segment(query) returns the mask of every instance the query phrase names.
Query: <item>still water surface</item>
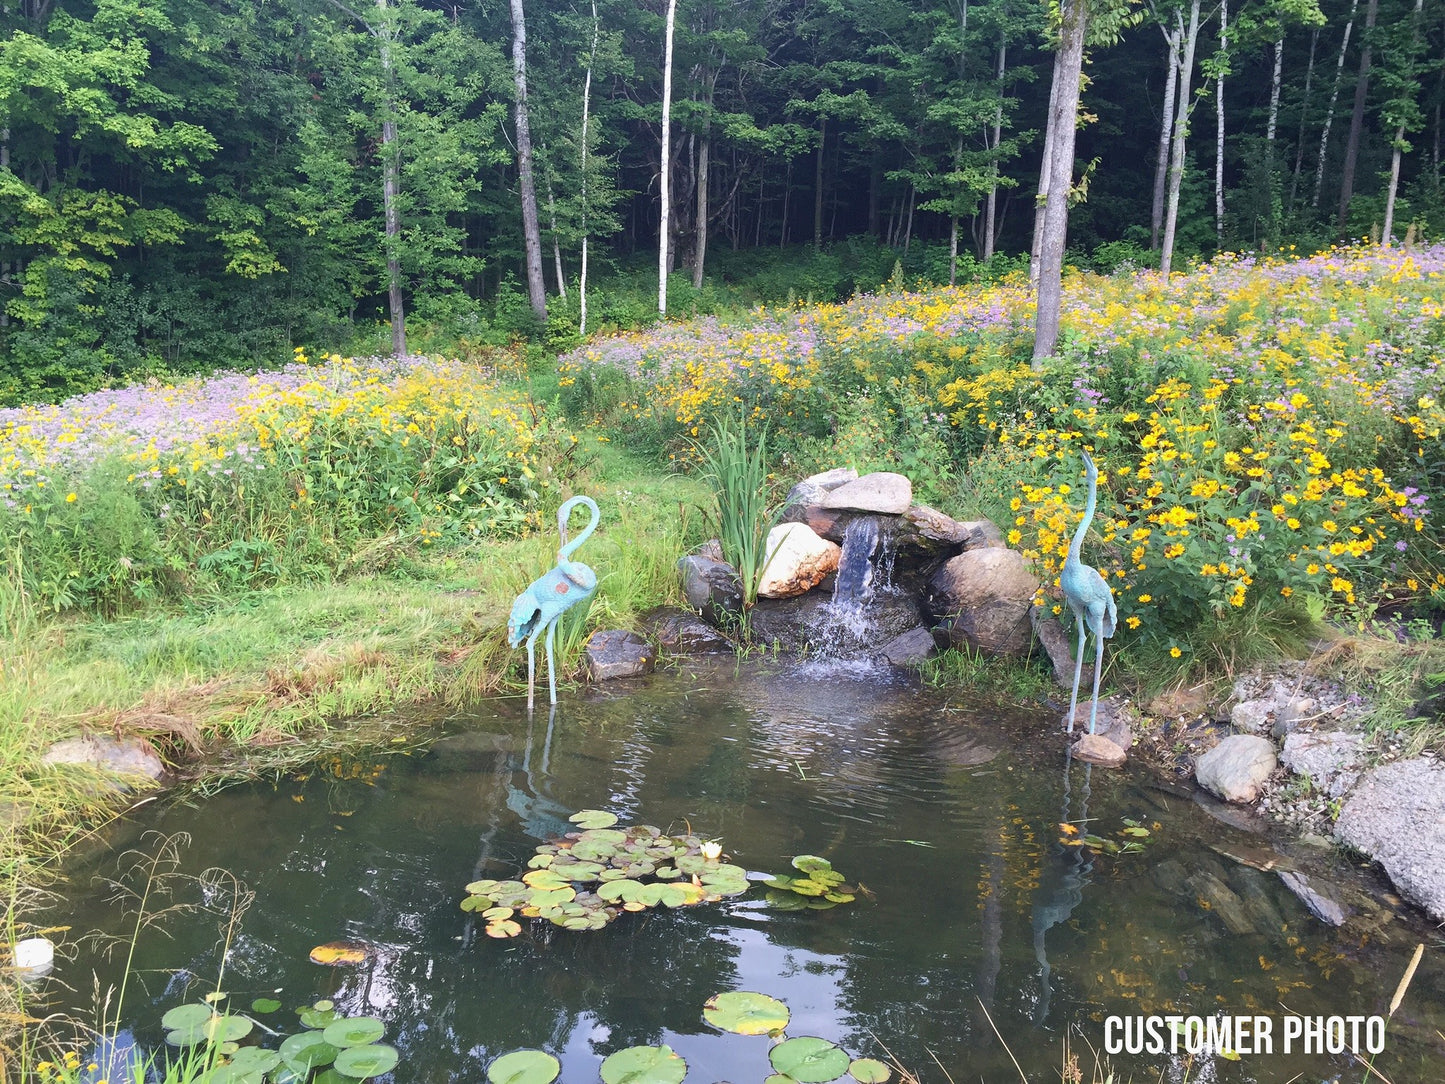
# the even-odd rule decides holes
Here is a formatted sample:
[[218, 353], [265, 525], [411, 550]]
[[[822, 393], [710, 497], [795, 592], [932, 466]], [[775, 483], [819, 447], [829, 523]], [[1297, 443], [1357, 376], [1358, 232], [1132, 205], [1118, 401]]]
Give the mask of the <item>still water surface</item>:
[[[77, 929], [121, 927], [98, 879], [115, 873], [117, 852], [147, 829], [190, 833], [185, 868], [224, 867], [256, 892], [227, 962], [224, 984], [240, 1007], [269, 990], [293, 1007], [327, 996], [349, 1013], [381, 1016], [404, 1058], [392, 1077], [400, 1084], [482, 1079], [486, 1061], [518, 1046], [544, 1047], [562, 1059], [564, 1084], [594, 1084], [600, 1057], [629, 1045], [668, 1043], [689, 1061], [688, 1081], [761, 1081], [767, 1074], [768, 1039], [716, 1034], [701, 1019], [702, 1002], [718, 991], [749, 988], [784, 999], [793, 1011], [789, 1035], [823, 1035], [857, 1055], [894, 1056], [928, 1082], [1019, 1081], [1009, 1050], [1031, 1081], [1057, 1081], [1067, 1041], [1089, 1073], [1110, 1013], [1382, 1014], [1417, 942], [1433, 935], [1407, 911], [1334, 930], [1313, 919], [1277, 879], [1218, 853], [1255, 854], [1268, 843], [1216, 822], [1188, 800], [1159, 790], [1142, 768], [1109, 773], [1067, 760], [1047, 721], [847, 668], [741, 666], [727, 661], [658, 675], [632, 690], [578, 693], [529, 720], [520, 700], [491, 700], [436, 722], [434, 741], [406, 753], [333, 761], [302, 777], [236, 787], [200, 804], [146, 807], [74, 872], [69, 920]], [[565, 817], [583, 807], [612, 810], [624, 821], [721, 838], [732, 860], [750, 870], [783, 873], [794, 854], [820, 854], [873, 895], [829, 912], [774, 913], [757, 892], [716, 904], [623, 918], [599, 933], [543, 929], [511, 941], [491, 941], [457, 906], [470, 879], [517, 877], [536, 844], [570, 829]], [[139, 946], [148, 989], [127, 995], [126, 1017], [143, 1043], [157, 1042], [160, 1013], [211, 988], [219, 966], [214, 917], [178, 916]], [[1445, 970], [1435, 937], [1376, 1064], [1396, 1084], [1445, 1082]], [[1233, 1063], [1153, 1056], [1112, 1058], [1120, 1079], [1186, 1081], [1362, 1080], [1349, 1058], [1276, 1054]], [[1254, 933], [1232, 933], [1177, 882], [1203, 869], [1279, 917]], [[1154, 839], [1143, 853], [1109, 856], [1062, 844], [1061, 821], [1116, 837], [1128, 817], [1149, 827]], [[363, 940], [375, 948], [368, 965], [336, 970], [308, 962], [311, 947], [335, 939]], [[113, 978], [85, 952], [72, 968]], [[1360, 875], [1331, 856], [1335, 877]]]

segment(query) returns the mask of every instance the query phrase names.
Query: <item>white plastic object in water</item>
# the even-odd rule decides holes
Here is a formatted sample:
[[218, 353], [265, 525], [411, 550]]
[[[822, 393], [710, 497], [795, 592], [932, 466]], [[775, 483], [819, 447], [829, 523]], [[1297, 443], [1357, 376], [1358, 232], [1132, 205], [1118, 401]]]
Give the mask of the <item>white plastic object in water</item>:
[[14, 945], [14, 965], [19, 976], [26, 981], [33, 981], [46, 975], [53, 969], [55, 945], [44, 937], [35, 937], [20, 941]]

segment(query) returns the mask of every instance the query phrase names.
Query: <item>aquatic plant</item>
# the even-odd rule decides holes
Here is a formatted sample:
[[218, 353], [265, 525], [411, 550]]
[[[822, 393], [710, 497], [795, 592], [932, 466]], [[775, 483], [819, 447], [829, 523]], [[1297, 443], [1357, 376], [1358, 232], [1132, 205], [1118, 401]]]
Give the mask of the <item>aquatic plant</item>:
[[[602, 810], [582, 810], [568, 818], [582, 830], [538, 846], [525, 874], [515, 880], [484, 879], [469, 883], [460, 908], [486, 919], [485, 934], [498, 940], [518, 936], [524, 930], [518, 918], [543, 919], [570, 931], [600, 930], [625, 913], [696, 905], [744, 894], [750, 887], [747, 870], [724, 860], [720, 843], [689, 832], [669, 836], [650, 824], [617, 827], [617, 816]], [[785, 876], [768, 879], [768, 903], [786, 910], [823, 909], [854, 901], [856, 890], [822, 858], [805, 854], [792, 860], [801, 877]]]
[[771, 555], [766, 550], [767, 539], [777, 517], [777, 509], [770, 509], [768, 495], [767, 428], [759, 424], [750, 432], [746, 415], [733, 416], [730, 412], [713, 419], [708, 440], [694, 444], [705, 477], [713, 489], [716, 502], [718, 535], [724, 559], [736, 569], [741, 583], [744, 607], [756, 604], [760, 583]]

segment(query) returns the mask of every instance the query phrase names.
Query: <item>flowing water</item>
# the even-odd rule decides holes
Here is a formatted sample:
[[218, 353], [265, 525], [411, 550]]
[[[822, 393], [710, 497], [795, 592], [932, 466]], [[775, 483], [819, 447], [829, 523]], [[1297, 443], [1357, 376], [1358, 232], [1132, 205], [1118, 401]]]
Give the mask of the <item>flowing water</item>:
[[[64, 919], [76, 929], [125, 929], [96, 879], [115, 874], [118, 849], [143, 843], [145, 829], [190, 833], [185, 868], [224, 867], [256, 892], [227, 961], [223, 984], [240, 1006], [269, 991], [293, 1008], [326, 996], [348, 1013], [380, 1016], [402, 1055], [397, 1082], [481, 1081], [488, 1060], [518, 1046], [544, 1047], [561, 1057], [563, 1084], [594, 1084], [601, 1056], [629, 1045], [667, 1043], [689, 1061], [688, 1081], [760, 1081], [768, 1074], [766, 1038], [717, 1034], [701, 1019], [702, 1002], [720, 990], [753, 989], [783, 999], [793, 1011], [789, 1035], [822, 1035], [858, 1055], [894, 1056], [928, 1082], [1018, 1081], [1058, 1081], [1066, 1040], [1090, 1072], [1111, 1013], [1383, 1014], [1417, 941], [1433, 936], [1413, 915], [1384, 913], [1380, 927], [1331, 929], [1310, 916], [1277, 879], [1221, 856], [1267, 850], [1267, 842], [1217, 823], [1187, 799], [1161, 792], [1142, 768], [1109, 773], [1065, 760], [1061, 739], [1041, 720], [841, 667], [770, 668], [693, 663], [622, 693], [602, 686], [528, 719], [519, 699], [489, 701], [435, 723], [435, 742], [408, 752], [333, 760], [300, 777], [236, 787], [204, 801], [143, 806], [107, 845], [76, 862]], [[827, 912], [779, 913], [757, 891], [715, 904], [626, 916], [599, 932], [572, 933], [545, 926], [514, 940], [490, 941], [457, 905], [471, 879], [516, 877], [538, 843], [568, 829], [567, 815], [584, 807], [721, 840], [734, 861], [750, 870], [783, 873], [795, 854], [820, 854], [871, 894]], [[128, 993], [123, 1018], [143, 1045], [158, 1043], [160, 1013], [211, 988], [219, 967], [215, 916], [178, 914], [141, 940], [135, 966], [148, 981]], [[1395, 1084], [1445, 1080], [1445, 975], [1437, 938], [1391, 1026], [1378, 1066]], [[1274, 1053], [1233, 1062], [1165, 1055], [1112, 1058], [1120, 1081], [1360, 1081], [1349, 1057]], [[1231, 933], [1176, 882], [1199, 869], [1254, 892], [1279, 920], [1253, 933]], [[1153, 841], [1140, 853], [1109, 855], [1065, 845], [1064, 821], [1116, 839], [1127, 818], [1147, 826]], [[307, 961], [310, 948], [339, 938], [368, 942], [373, 955], [360, 967], [326, 968]], [[78, 991], [117, 976], [84, 949], [59, 972]], [[1362, 876], [1338, 864], [1337, 878]]]

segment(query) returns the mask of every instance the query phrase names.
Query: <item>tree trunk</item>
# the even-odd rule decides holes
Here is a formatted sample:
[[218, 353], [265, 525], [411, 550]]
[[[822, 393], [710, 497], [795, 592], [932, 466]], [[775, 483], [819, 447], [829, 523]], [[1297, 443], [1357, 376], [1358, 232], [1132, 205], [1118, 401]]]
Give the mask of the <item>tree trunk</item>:
[[[1054, 116], [1062, 109], [1061, 100], [1065, 78], [1061, 73], [1065, 66], [1065, 48], [1062, 44], [1055, 55], [1049, 105], [1044, 136], [1038, 193], [1035, 203], [1035, 219], [1030, 258], [1030, 285], [1037, 291], [1041, 270], [1049, 187], [1053, 173], [1053, 158], [1059, 134], [1054, 127]], [[1074, 112], [1074, 124], [1077, 125], [1077, 88], [1073, 90]], [[1071, 181], [1072, 165], [1070, 161], [1069, 175]], [[1083, 66], [1080, 56], [1080, 73]]]
[[1286, 203], [1286, 213], [1292, 216], [1296, 199], [1303, 161], [1305, 137], [1311, 88], [1317, 50], [1319, 31], [1317, 26], [1312, 32], [1305, 82], [1303, 87], [1300, 120], [1296, 144], [1296, 161], [1293, 168], [1288, 196]]
[[704, 120], [698, 159], [696, 188], [694, 261], [692, 271], [692, 281], [694, 289], [701, 288], [704, 275], [709, 222], [710, 148], [711, 114], [718, 72], [713, 71], [707, 81], [707, 114]]
[[[1392, 147], [1392, 157], [1382, 235], [1382, 243], [1387, 247], [1391, 246], [1395, 205], [1397, 196], [1406, 127], [1406, 123], [1402, 120], [1397, 128]], [[1418, 41], [1419, 25], [1423, 7], [1423, 0], [1415, 0], [1412, 16], [1412, 39], [1410, 53], [1412, 67]]]
[[1274, 57], [1269, 108], [1267, 118], [1266, 143], [1266, 170], [1272, 174], [1274, 149], [1277, 135], [1282, 76], [1283, 37], [1274, 42]]
[[[1224, 164], [1225, 108], [1224, 96], [1225, 76], [1221, 70], [1216, 83], [1216, 136], [1215, 191], [1216, 243], [1218, 249], [1222, 250], [1224, 246]], [[1228, 42], [1228, 0], [1221, 0], [1220, 13], [1220, 49], [1227, 54]]]
[[1361, 57], [1349, 132], [1341, 175], [1341, 189], [1337, 219], [1337, 231], [1342, 234], [1345, 230], [1350, 203], [1352, 199], [1354, 180], [1367, 97], [1372, 58], [1371, 32], [1375, 25], [1378, 8], [1378, 0], [1368, 0], [1361, 52]]
[[1311, 208], [1318, 208], [1320, 199], [1327, 154], [1328, 141], [1342, 80], [1343, 67], [1347, 49], [1358, 7], [1358, 0], [1351, 0], [1350, 13], [1344, 30], [1336, 64], [1336, 70], [1330, 97], [1322, 127]]
[[512, 52], [515, 93], [515, 121], [520, 194], [522, 204], [525, 258], [530, 305], [537, 319], [545, 323], [547, 314], [541, 250], [540, 226], [536, 198], [527, 96], [526, 67], [526, 38], [523, 0], [509, 0], [513, 31]]
[[[996, 238], [997, 195], [998, 187], [998, 162], [996, 157], [990, 166], [991, 177], [989, 189], [986, 197], [982, 246], [982, 258], [986, 263], [993, 257]], [[996, 68], [996, 88], [999, 98], [990, 140], [990, 148], [996, 156], [1001, 143], [1001, 135], [1003, 119], [1003, 84], [1006, 60], [1006, 38], [1001, 35]]]
[[581, 263], [579, 283], [579, 335], [585, 336], [587, 324], [588, 226], [588, 183], [587, 160], [589, 148], [590, 90], [600, 34], [600, 26], [595, 0], [591, 1], [593, 32], [584, 81], [581, 132], [580, 193]]
[[875, 153], [870, 165], [868, 208], [868, 222], [867, 231], [870, 237], [877, 239], [879, 235], [882, 171], [880, 163]]
[[1062, 268], [1067, 235], [1068, 202], [1071, 191], [1074, 147], [1088, 11], [1087, 0], [1061, 0], [1060, 42], [1047, 125], [1049, 153], [1045, 157], [1046, 174], [1041, 178], [1041, 190], [1047, 180], [1040, 244], [1035, 339], [1032, 359], [1036, 368], [1054, 354], [1058, 340], [1062, 292]]
[[827, 132], [827, 116], [821, 118], [820, 133], [815, 170], [813, 244], [814, 252], [821, 252], [824, 196], [823, 188], [824, 178], [824, 160]]
[[903, 255], [907, 256], [910, 249], [913, 218], [916, 200], [916, 189], [910, 182], [909, 197], [903, 246]]
[[676, 0], [668, 0], [665, 30], [664, 80], [661, 119], [659, 256], [658, 265], [658, 312], [666, 316], [667, 290], [667, 276], [669, 263], [670, 215], [670, 124], [674, 35], [676, 8]]
[[[546, 178], [548, 211], [554, 261], [554, 270], [559, 297], [563, 300], [567, 300], [567, 290], [560, 246], [554, 194], [550, 171]], [[543, 153], [545, 159], [546, 155], [544, 146]]]
[[1173, 129], [1178, 71], [1179, 33], [1173, 29], [1165, 30], [1161, 27], [1166, 43], [1167, 71], [1155, 173], [1151, 217], [1151, 250], [1158, 250], [1164, 215], [1171, 141]]
[[[1161, 272], [1167, 276], [1171, 271], [1173, 250], [1176, 234], [1181, 185], [1186, 162], [1185, 147], [1188, 124], [1193, 61], [1199, 32], [1201, 0], [1191, 0], [1189, 25], [1183, 36], [1183, 48], [1179, 63], [1179, 74], [1167, 201], [1160, 264]], [[1176, 15], [1178, 28], [1183, 32], [1182, 16]]]
[[382, 127], [383, 203], [389, 311], [391, 325], [393, 354], [397, 357], [406, 356], [405, 316], [398, 248], [401, 237], [399, 214], [399, 172], [397, 134], [391, 89], [392, 69], [390, 46], [390, 29], [387, 24], [387, 0], [375, 0], [381, 16], [377, 32], [380, 57], [386, 86]]

